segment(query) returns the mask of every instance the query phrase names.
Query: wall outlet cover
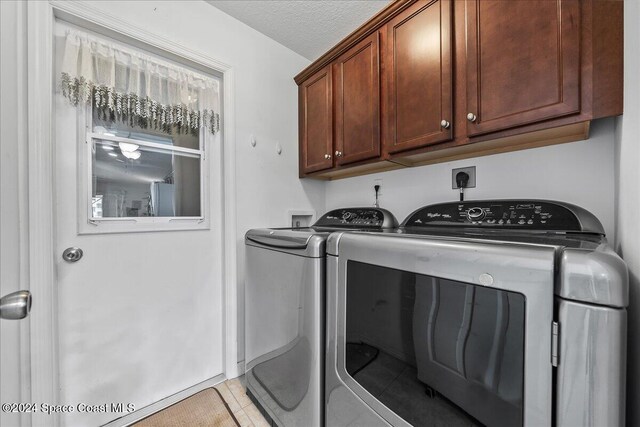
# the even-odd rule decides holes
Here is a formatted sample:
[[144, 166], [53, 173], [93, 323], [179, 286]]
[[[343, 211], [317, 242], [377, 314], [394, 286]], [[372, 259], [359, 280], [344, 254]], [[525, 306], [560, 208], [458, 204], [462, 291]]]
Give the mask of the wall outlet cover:
[[287, 223], [289, 227], [306, 227], [311, 226], [315, 222], [316, 218], [316, 212], [312, 210], [289, 210], [287, 216]]
[[456, 175], [460, 172], [466, 172], [469, 176], [469, 181], [466, 188], [476, 188], [476, 168], [477, 167], [473, 166], [468, 167], [456, 168], [452, 170], [452, 189], [458, 189], [456, 181]]

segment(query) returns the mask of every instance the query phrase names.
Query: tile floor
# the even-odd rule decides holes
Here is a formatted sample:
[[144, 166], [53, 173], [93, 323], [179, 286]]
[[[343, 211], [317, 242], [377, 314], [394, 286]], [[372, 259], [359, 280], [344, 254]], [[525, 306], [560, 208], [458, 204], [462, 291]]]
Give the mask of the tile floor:
[[270, 427], [270, 425], [265, 419], [257, 408], [245, 393], [245, 389], [239, 377], [235, 379], [228, 380], [215, 386], [222, 396], [239, 423], [241, 427]]

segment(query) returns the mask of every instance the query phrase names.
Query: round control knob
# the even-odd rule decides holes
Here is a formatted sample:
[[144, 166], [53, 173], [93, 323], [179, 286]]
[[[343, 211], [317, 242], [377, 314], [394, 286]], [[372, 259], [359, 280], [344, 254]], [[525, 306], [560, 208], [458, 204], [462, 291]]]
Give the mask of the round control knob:
[[472, 207], [474, 208], [470, 208], [467, 212], [467, 216], [469, 220], [474, 221], [482, 220], [485, 216], [486, 214], [484, 210], [482, 208], [478, 207]]
[[477, 117], [473, 112], [472, 114], [471, 112], [467, 114], [467, 120], [471, 122], [475, 122], [477, 118]]

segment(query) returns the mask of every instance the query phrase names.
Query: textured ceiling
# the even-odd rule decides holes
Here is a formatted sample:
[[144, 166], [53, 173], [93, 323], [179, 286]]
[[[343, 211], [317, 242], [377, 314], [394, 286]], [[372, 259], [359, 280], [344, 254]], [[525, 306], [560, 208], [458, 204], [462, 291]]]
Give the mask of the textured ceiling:
[[239, 1], [217, 0], [207, 0], [208, 3], [255, 29], [310, 60], [315, 60], [384, 7], [390, 0], [302, 0], [294, 1], [272, 0], [243, 0]]

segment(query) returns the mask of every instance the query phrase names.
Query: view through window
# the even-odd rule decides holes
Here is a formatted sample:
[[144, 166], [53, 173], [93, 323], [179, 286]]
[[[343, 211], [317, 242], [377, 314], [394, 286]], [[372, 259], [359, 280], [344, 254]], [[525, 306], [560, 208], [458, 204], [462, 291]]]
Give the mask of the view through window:
[[144, 129], [123, 123], [100, 118], [95, 110], [93, 116], [91, 175], [92, 180], [91, 217], [96, 218], [152, 217], [198, 217], [202, 216], [201, 175], [203, 155], [201, 148], [201, 133], [182, 133], [175, 129], [170, 132], [155, 132], [151, 129]]

